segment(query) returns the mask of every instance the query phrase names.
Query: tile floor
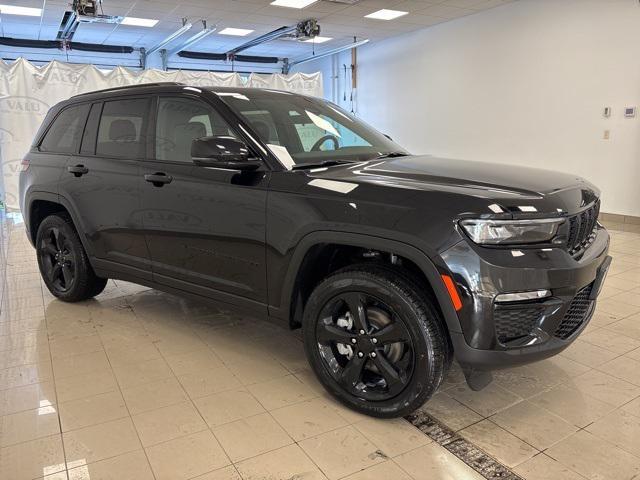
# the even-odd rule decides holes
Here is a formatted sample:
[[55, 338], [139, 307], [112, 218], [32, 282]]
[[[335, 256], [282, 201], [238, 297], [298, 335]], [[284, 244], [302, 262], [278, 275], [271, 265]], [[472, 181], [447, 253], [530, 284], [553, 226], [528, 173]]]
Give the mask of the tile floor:
[[[482, 479], [478, 473], [404, 419], [384, 421], [368, 418], [341, 407], [324, 392], [307, 366], [299, 335], [256, 319], [242, 318], [210, 307], [125, 282], [110, 281], [107, 290], [93, 301], [71, 305], [54, 300], [41, 283], [33, 251], [18, 220], [0, 221], [0, 453], [0, 479], [104, 480], [349, 479]], [[613, 265], [594, 319], [579, 340], [560, 356], [535, 364], [497, 373], [495, 382], [482, 392], [470, 392], [457, 368], [424, 410], [525, 479], [630, 479], [640, 474], [640, 234], [612, 231]]]

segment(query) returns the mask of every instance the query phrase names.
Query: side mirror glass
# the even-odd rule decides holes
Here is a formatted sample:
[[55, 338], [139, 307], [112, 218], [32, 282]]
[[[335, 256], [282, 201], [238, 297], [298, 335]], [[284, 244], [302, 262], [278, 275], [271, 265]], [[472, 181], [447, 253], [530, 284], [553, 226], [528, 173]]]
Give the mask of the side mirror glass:
[[233, 137], [227, 136], [210, 136], [194, 139], [191, 146], [191, 154], [193, 163], [200, 166], [204, 166], [237, 170], [254, 170], [260, 167], [263, 163], [258, 159], [250, 158], [250, 153], [247, 145], [243, 142]]

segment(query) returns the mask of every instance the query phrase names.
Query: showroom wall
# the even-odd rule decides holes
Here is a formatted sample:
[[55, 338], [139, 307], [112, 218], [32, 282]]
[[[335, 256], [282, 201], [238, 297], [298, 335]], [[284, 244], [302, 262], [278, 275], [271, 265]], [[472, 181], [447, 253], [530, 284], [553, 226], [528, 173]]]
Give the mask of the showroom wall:
[[[363, 47], [358, 52], [357, 114], [414, 152], [457, 158], [526, 165], [575, 173], [595, 182], [603, 190], [603, 211], [640, 217], [640, 117], [624, 118], [623, 107], [640, 105], [640, 3], [636, 0], [520, 0], [495, 9]], [[351, 64], [348, 51], [337, 59], [327, 59], [305, 65], [304, 71], [325, 71], [325, 97], [338, 101], [349, 109], [349, 87], [345, 104], [343, 64]], [[605, 119], [602, 112], [606, 105], [612, 108], [611, 118]], [[329, 89], [337, 81], [337, 89]]]

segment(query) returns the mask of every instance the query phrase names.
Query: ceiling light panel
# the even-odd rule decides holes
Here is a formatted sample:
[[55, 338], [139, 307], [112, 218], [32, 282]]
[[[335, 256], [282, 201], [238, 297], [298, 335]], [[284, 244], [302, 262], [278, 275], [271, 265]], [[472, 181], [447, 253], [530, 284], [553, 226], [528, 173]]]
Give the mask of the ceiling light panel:
[[408, 14], [408, 12], [404, 11], [393, 10], [387, 9], [383, 9], [364, 16], [367, 18], [381, 20], [392, 20]]
[[251, 29], [234, 28], [228, 27], [222, 30], [218, 33], [222, 35], [241, 36], [245, 36], [250, 34], [251, 33], [255, 31]]
[[121, 23], [123, 25], [135, 26], [148, 27], [153, 27], [160, 21], [156, 19], [152, 19], [133, 17], [124, 17]]
[[9, 5], [0, 5], [0, 14], [15, 15], [30, 16], [34, 16], [39, 17], [42, 13], [42, 9], [40, 8], [25, 7]]
[[319, 0], [274, 0], [270, 5], [276, 6], [301, 9], [306, 7], [312, 4], [317, 2]]
[[331, 38], [333, 37], [327, 37], [317, 36], [306, 40], [302, 40], [302, 43], [312, 43], [319, 44], [327, 42], [333, 39]]

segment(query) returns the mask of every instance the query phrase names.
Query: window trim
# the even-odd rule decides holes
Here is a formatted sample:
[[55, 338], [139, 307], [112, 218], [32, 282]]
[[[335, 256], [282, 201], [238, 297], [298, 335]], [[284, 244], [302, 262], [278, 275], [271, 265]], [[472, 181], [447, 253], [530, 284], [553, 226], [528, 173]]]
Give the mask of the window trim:
[[[96, 156], [97, 143], [98, 133], [97, 129], [99, 126], [100, 120], [102, 115], [102, 111], [104, 106], [104, 101], [95, 101], [90, 103], [90, 107], [85, 124], [78, 151], [78, 156]], [[82, 144], [89, 121], [91, 115], [91, 111], [94, 105], [98, 105], [99, 111], [95, 135], [95, 140], [93, 146], [92, 153], [82, 153]]]

